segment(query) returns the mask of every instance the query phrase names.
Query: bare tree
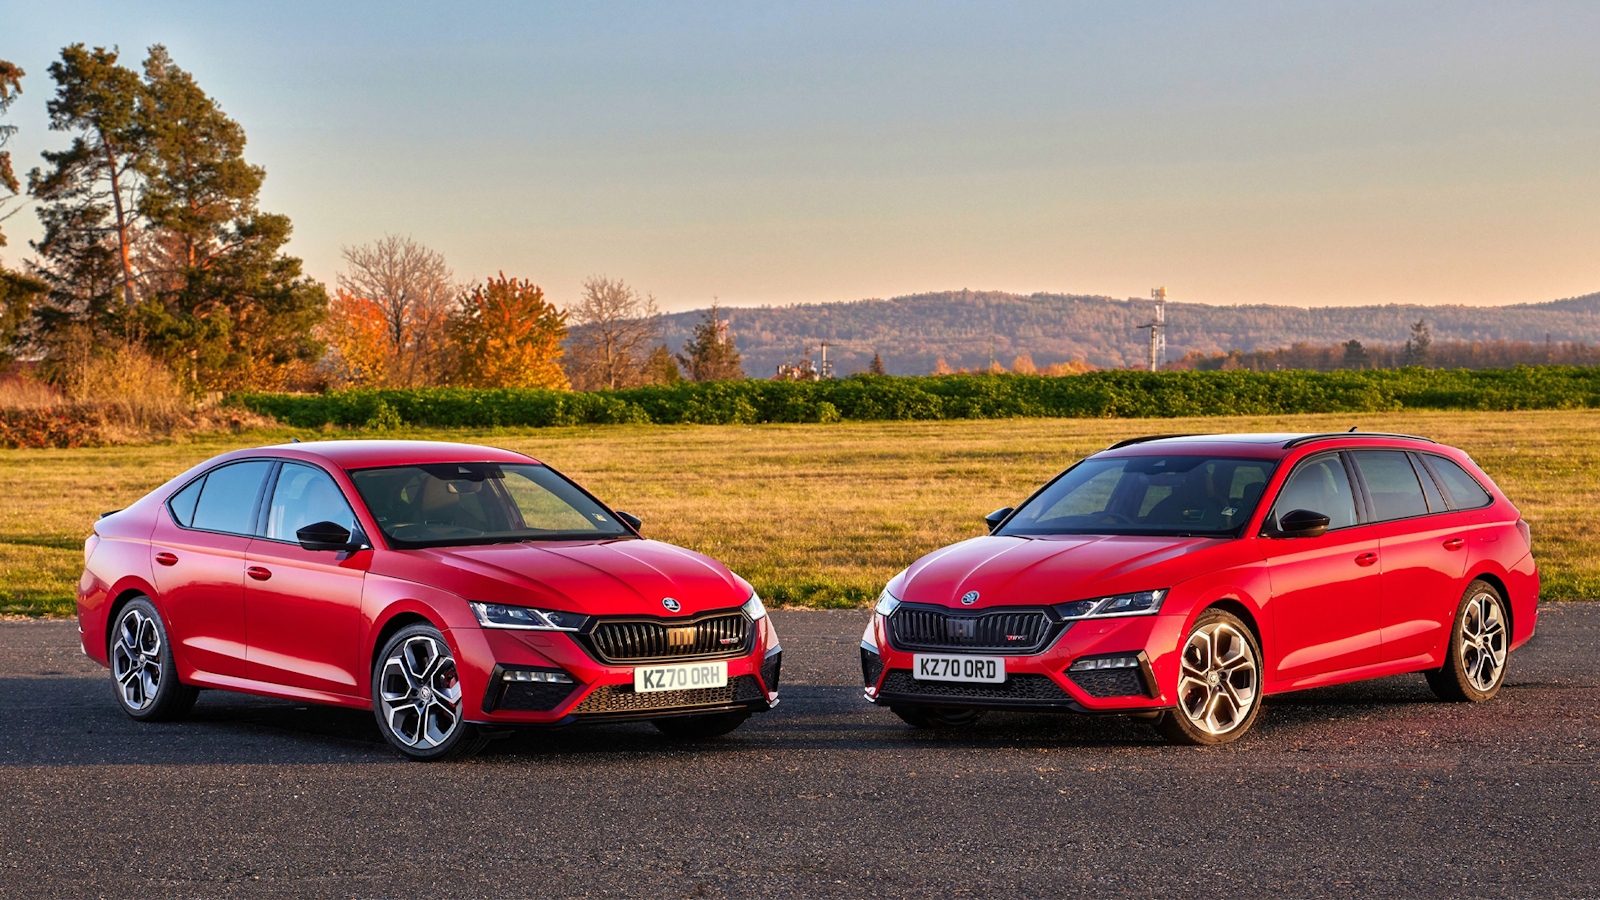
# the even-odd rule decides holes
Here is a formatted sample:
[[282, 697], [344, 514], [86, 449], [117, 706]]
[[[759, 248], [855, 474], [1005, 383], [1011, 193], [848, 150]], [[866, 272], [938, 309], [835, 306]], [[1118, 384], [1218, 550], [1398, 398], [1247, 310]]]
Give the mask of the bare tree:
[[387, 376], [393, 386], [410, 387], [440, 382], [448, 369], [447, 319], [460, 293], [444, 257], [408, 236], [390, 234], [370, 244], [341, 249], [349, 269], [338, 277], [339, 288], [374, 302], [381, 308], [391, 357]]
[[641, 383], [644, 369], [661, 331], [660, 313], [653, 296], [643, 295], [620, 279], [593, 276], [585, 280], [582, 299], [568, 310], [569, 332], [571, 336], [568, 359], [569, 377], [577, 389], [586, 390], [626, 388]]

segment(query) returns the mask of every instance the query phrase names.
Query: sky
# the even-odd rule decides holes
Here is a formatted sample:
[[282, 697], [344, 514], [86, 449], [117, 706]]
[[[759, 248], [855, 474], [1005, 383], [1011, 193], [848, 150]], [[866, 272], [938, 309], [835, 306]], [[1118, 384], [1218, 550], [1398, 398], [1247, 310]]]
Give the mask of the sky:
[[[48, 65], [66, 43], [119, 47], [135, 69], [150, 44], [161, 43], [249, 134], [248, 159], [268, 171], [261, 207], [293, 219], [292, 251], [319, 280], [338, 276], [341, 248], [400, 232], [442, 252], [463, 281], [503, 273], [536, 281], [558, 305], [574, 302], [587, 275], [623, 278], [669, 309], [840, 301], [957, 289], [1143, 296], [1163, 284], [1174, 301], [1311, 305], [1538, 302], [1600, 290], [1600, 3], [1156, 3], [478, 3], [58, 3], [0, 0], [0, 55], [28, 71], [10, 121], [22, 129], [10, 146], [24, 171], [68, 136], [47, 131]], [[39, 230], [27, 209], [5, 224], [12, 243], [0, 257], [15, 265]]]

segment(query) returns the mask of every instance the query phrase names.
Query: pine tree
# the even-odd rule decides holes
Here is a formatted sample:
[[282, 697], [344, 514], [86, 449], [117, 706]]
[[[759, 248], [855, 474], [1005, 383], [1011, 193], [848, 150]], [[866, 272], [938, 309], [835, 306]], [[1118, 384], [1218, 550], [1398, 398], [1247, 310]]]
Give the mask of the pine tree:
[[659, 345], [654, 348], [646, 359], [640, 374], [642, 384], [675, 384], [684, 380], [677, 361], [665, 345]]
[[[16, 196], [21, 190], [20, 183], [15, 174], [10, 151], [4, 150], [5, 146], [17, 131], [17, 127], [0, 122], [0, 192], [0, 223], [6, 218], [3, 201]], [[21, 92], [20, 82], [25, 73], [21, 68], [5, 60], [0, 60], [0, 117], [4, 116]], [[0, 248], [6, 245], [5, 233], [0, 229]]]
[[1363, 370], [1369, 367], [1369, 355], [1359, 340], [1352, 339], [1344, 344], [1343, 367], [1347, 369]]
[[692, 380], [698, 382], [741, 379], [746, 377], [732, 333], [727, 330], [727, 323], [720, 320], [720, 306], [714, 301], [701, 322], [695, 326], [678, 359]]
[[879, 354], [876, 351], [872, 360], [869, 366], [869, 374], [876, 375], [886, 375], [886, 368]]
[[1425, 320], [1419, 320], [1410, 327], [1411, 337], [1405, 342], [1402, 355], [1403, 365], [1410, 366], [1428, 366], [1431, 359], [1431, 335]]

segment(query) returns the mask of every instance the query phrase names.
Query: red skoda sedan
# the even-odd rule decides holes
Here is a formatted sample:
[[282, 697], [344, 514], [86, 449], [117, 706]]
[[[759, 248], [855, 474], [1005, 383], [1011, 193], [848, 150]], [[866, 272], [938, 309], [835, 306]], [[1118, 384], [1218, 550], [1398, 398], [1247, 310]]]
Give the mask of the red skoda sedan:
[[1420, 671], [1438, 696], [1476, 702], [1494, 697], [1505, 680], [1508, 652], [1531, 638], [1536, 625], [1539, 584], [1528, 528], [1513, 505], [1465, 453], [1419, 437], [1341, 433], [1157, 436], [1121, 442], [1072, 466], [1016, 508], [987, 516], [991, 533], [929, 554], [888, 583], [860, 645], [866, 697], [916, 726], [965, 726], [987, 709], [1135, 714], [1152, 718], [1173, 741], [1208, 745], [1235, 740], [1252, 727], [1268, 694]]
[[200, 688], [215, 688], [374, 710], [381, 732], [405, 756], [423, 760], [466, 755], [509, 726], [647, 718], [671, 736], [708, 737], [726, 733], [777, 702], [781, 649], [762, 603], [750, 585], [705, 555], [639, 537], [639, 519], [610, 509], [557, 471], [518, 453], [464, 444], [388, 441], [334, 441], [236, 451], [210, 460], [95, 524], [76, 602], [84, 652], [111, 669], [118, 703], [135, 719], [170, 719], [188, 712]]

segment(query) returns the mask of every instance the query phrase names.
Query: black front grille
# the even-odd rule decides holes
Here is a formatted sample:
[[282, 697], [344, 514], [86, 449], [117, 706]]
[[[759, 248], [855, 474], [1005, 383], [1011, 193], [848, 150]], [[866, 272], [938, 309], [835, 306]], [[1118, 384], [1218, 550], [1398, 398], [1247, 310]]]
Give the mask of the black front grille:
[[778, 692], [782, 658], [781, 650], [772, 654], [765, 659], [760, 670], [761, 679], [768, 692]]
[[765, 695], [755, 677], [751, 675], [742, 675], [730, 679], [725, 687], [637, 693], [631, 684], [599, 686], [572, 711], [578, 715], [674, 709], [701, 706], [718, 706], [747, 701], [765, 700]]
[[966, 614], [935, 609], [901, 606], [889, 619], [891, 638], [897, 647], [910, 650], [946, 650], [985, 651], [1018, 654], [1031, 654], [1043, 649], [1053, 635], [1053, 620], [1041, 609], [1015, 609]]
[[916, 680], [909, 669], [893, 669], [887, 673], [878, 696], [895, 695], [919, 695], [931, 698], [961, 698], [1005, 700], [1071, 701], [1071, 696], [1047, 676], [1033, 673], [1018, 673], [1009, 675], [1004, 683], [963, 683]]
[[666, 620], [601, 620], [585, 638], [596, 655], [604, 662], [633, 662], [727, 658], [739, 656], [746, 652], [751, 630], [751, 620], [740, 612], [716, 614], [696, 619]]
[[884, 665], [880, 655], [861, 646], [860, 651], [861, 663], [864, 685], [868, 687], [875, 687], [884, 669]]
[[1079, 687], [1092, 697], [1101, 698], [1122, 697], [1148, 694], [1144, 679], [1138, 668], [1123, 668], [1068, 672], [1068, 677]]

